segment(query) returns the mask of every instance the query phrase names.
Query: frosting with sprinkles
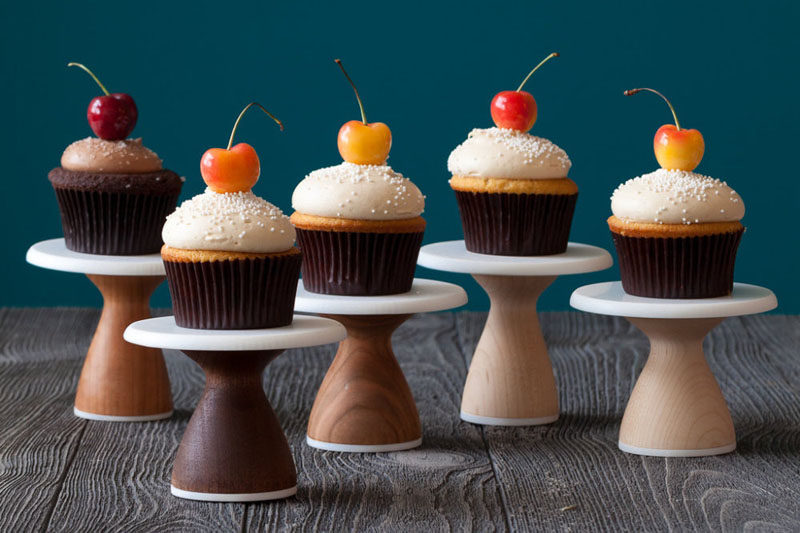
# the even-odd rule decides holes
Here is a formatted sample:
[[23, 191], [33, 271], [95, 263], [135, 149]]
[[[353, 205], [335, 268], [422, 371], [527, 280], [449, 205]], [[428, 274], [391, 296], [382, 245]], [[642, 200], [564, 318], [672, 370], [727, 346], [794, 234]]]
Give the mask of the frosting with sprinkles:
[[62, 168], [74, 171], [118, 173], [141, 173], [154, 172], [162, 169], [162, 161], [155, 153], [143, 145], [141, 138], [121, 140], [107, 140], [91, 137], [71, 143], [62, 154], [61, 163]]
[[300, 213], [325, 217], [358, 220], [397, 220], [417, 217], [423, 212], [425, 199], [421, 192], [410, 180], [386, 165], [362, 165], [344, 162], [338, 165], [313, 171], [300, 182], [293, 193], [292, 202], [293, 208]]
[[611, 206], [614, 216], [627, 221], [664, 224], [687, 224], [739, 221], [744, 217], [745, 207], [740, 196], [723, 181], [695, 173], [681, 170], [669, 170], [661, 168], [655, 171], [629, 180], [618, 187], [611, 196]]
[[448, 170], [454, 175], [469, 177], [520, 179], [551, 179], [566, 178], [572, 163], [565, 151], [549, 140], [516, 130], [492, 127], [485, 129], [473, 129], [466, 140], [452, 151], [448, 159]]
[[168, 247], [191, 250], [209, 250], [254, 253], [273, 253], [287, 251], [295, 244], [295, 229], [280, 209], [251, 192], [217, 193], [207, 188], [205, 192], [184, 202], [173, 213], [168, 216], [162, 231], [162, 239]]

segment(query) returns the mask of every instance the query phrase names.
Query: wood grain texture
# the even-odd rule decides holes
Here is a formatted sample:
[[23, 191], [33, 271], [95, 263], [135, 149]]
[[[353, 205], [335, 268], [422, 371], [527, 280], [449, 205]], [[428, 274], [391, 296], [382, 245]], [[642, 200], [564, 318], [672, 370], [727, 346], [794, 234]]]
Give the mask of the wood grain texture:
[[416, 400], [422, 422], [423, 446], [412, 451], [376, 454], [340, 454], [312, 449], [304, 444], [306, 424], [314, 395], [333, 357], [335, 345], [287, 351], [267, 367], [263, 384], [287, 437], [298, 467], [298, 496], [278, 502], [242, 505], [193, 502], [169, 495], [170, 470], [178, 444], [203, 389], [203, 373], [197, 365], [179, 352], [165, 353], [176, 410], [174, 417], [155, 423], [113, 424], [84, 421], [71, 416], [72, 393], [99, 311], [83, 309], [0, 309], [0, 531], [177, 531], [352, 530], [437, 531], [537, 530], [578, 531], [745, 530], [800, 531], [800, 317], [773, 315], [728, 319], [710, 333], [705, 343], [706, 357], [731, 410], [739, 442], [736, 452], [724, 456], [686, 459], [666, 459], [626, 455], [615, 448], [620, 418], [648, 352], [648, 338], [624, 319], [574, 313], [543, 313], [540, 319], [558, 381], [562, 417], [553, 425], [524, 428], [491, 428], [462, 423], [457, 416], [468, 361], [486, 319], [486, 313], [445, 313], [413, 317], [394, 333], [395, 353]]
[[472, 358], [464, 389], [461, 410], [469, 414], [493, 418], [540, 419], [556, 417], [559, 413], [557, 389], [547, 348], [542, 336], [536, 308], [538, 297], [555, 280], [555, 276], [530, 277], [475, 275], [473, 276], [489, 295], [491, 302], [489, 314]]
[[308, 424], [308, 436], [321, 442], [356, 445], [385, 445], [410, 442], [419, 439], [422, 433], [417, 408], [407, 382], [392, 350], [392, 334], [411, 315], [384, 315], [368, 316], [322, 315], [342, 323], [347, 328], [347, 337], [342, 341], [314, 400]]
[[102, 415], [121, 416], [142, 416], [166, 413], [172, 410], [169, 381], [161, 350], [130, 344], [123, 339], [123, 333], [126, 327], [134, 321], [150, 318], [149, 303], [150, 297], [155, 289], [165, 278], [161, 276], [119, 276], [87, 275], [103, 295], [104, 305], [97, 328], [87, 353], [79, 381], [75, 399], [75, 407], [83, 412]]

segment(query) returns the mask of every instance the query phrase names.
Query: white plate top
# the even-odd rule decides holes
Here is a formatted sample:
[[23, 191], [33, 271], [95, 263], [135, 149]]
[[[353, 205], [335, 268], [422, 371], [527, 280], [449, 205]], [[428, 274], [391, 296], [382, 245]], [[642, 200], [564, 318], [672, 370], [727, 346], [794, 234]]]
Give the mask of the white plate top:
[[762, 313], [777, 308], [777, 299], [770, 289], [748, 284], [735, 283], [731, 296], [699, 299], [673, 299], [647, 298], [629, 295], [623, 291], [621, 282], [617, 281], [586, 285], [575, 290], [571, 295], [570, 306], [580, 310], [598, 314], [639, 318], [664, 318], [669, 319], [692, 318], [718, 318]]
[[425, 245], [421, 248], [418, 260], [419, 265], [432, 269], [459, 273], [516, 276], [547, 276], [585, 273], [607, 269], [613, 265], [612, 257], [607, 251], [601, 248], [584, 244], [569, 242], [566, 253], [544, 256], [507, 256], [480, 254], [467, 251], [464, 240], [442, 242]]
[[66, 249], [64, 237], [39, 242], [30, 247], [25, 257], [28, 263], [44, 268], [58, 271], [89, 274], [119, 276], [165, 276], [165, 270], [160, 254], [153, 254], [134, 256], [97, 255], [76, 252]]
[[351, 315], [409, 314], [445, 310], [461, 306], [467, 303], [467, 294], [460, 286], [444, 282], [418, 278], [413, 281], [411, 290], [405, 293], [379, 296], [346, 296], [319, 294], [306, 291], [301, 280], [298, 285], [295, 310], [300, 312]]
[[153, 318], [139, 321], [128, 326], [123, 335], [124, 339], [130, 343], [155, 348], [208, 351], [235, 351], [285, 349], [321, 345], [341, 341], [346, 337], [346, 330], [341, 324], [333, 320], [314, 316], [294, 315], [292, 325], [277, 328], [244, 330], [209, 330], [182, 328], [177, 326], [173, 316]]

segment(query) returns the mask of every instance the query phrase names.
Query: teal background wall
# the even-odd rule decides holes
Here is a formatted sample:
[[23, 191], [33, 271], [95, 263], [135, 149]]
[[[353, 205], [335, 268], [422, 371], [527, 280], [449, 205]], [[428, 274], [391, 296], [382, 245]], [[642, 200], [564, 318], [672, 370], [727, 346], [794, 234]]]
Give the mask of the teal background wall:
[[[256, 112], [244, 120], [237, 139], [251, 143], [260, 153], [263, 174], [254, 191], [290, 212], [291, 191], [309, 170], [339, 163], [335, 137], [342, 122], [359, 117], [353, 94], [332, 60], [340, 56], [357, 82], [371, 120], [389, 123], [395, 139], [389, 164], [413, 179], [427, 196], [427, 243], [462, 237], [455, 200], [447, 183], [446, 157], [473, 127], [490, 126], [489, 103], [496, 91], [514, 89], [531, 67], [552, 50], [563, 54], [540, 70], [527, 86], [539, 103], [539, 118], [532, 133], [552, 139], [569, 153], [580, 195], [571, 239], [613, 249], [605, 222], [609, 212], [609, 196], [619, 182], [656, 168], [651, 141], [656, 128], [671, 120], [667, 107], [653, 95], [621, 96], [624, 89], [639, 86], [657, 87], [672, 99], [683, 125], [699, 129], [706, 139], [706, 156], [697, 170], [728, 181], [745, 198], [747, 231], [738, 254], [736, 279], [769, 286], [778, 294], [781, 312], [800, 313], [796, 283], [798, 264], [797, 216], [800, 209], [797, 163], [799, 104], [797, 25], [800, 9], [796, 1], [710, 2], [671, 0], [667, 2], [397, 2], [329, 2], [315, 6], [307, 2], [1, 2], [0, 8], [2, 192], [4, 283], [0, 306], [99, 305], [99, 296], [84, 276], [44, 271], [23, 262], [28, 245], [61, 234], [56, 202], [46, 176], [68, 143], [92, 134], [85, 119], [86, 106], [99, 90], [83, 72], [64, 67], [69, 60], [89, 64], [112, 91], [132, 93], [141, 112], [135, 134], [164, 159], [166, 166], [187, 177], [182, 199], [203, 191], [198, 159], [208, 147], [224, 147], [236, 114], [249, 101], [258, 99], [286, 123], [284, 134]], [[541, 300], [541, 309], [567, 309], [569, 292], [580, 284], [619, 278], [616, 269], [596, 274], [560, 278]], [[489, 302], [471, 278], [419, 269], [417, 274], [461, 283], [470, 290], [470, 309], [485, 309]], [[162, 285], [153, 304], [168, 306], [168, 293]]]

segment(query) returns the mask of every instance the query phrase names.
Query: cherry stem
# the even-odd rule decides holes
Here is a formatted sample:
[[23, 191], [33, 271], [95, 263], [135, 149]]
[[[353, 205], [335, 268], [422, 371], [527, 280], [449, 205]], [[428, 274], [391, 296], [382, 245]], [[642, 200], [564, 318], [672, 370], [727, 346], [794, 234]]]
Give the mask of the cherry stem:
[[273, 115], [263, 106], [257, 102], [251, 102], [241, 111], [234, 124], [227, 147], [227, 150], [230, 150], [232, 145], [235, 134], [241, 119], [244, 115], [251, 107], [255, 106], [259, 107], [262, 111], [273, 119], [279, 126], [281, 131], [285, 130], [282, 122]]
[[105, 87], [99, 80], [91, 70], [82, 64], [74, 62], [71, 62], [66, 66], [71, 67], [79, 67], [90, 75], [102, 90], [105, 95], [110, 95], [109, 91]]
[[529, 79], [537, 69], [538, 69], [545, 63], [554, 57], [559, 57], [560, 54], [554, 51], [545, 58], [536, 66], [532, 69], [519, 86], [515, 92], [520, 92]]
[[662, 98], [667, 104], [672, 113], [675, 123], [677, 130], [680, 131], [681, 129], [675, 110], [671, 103], [663, 94], [656, 90], [649, 88], [637, 88], [633, 89], [624, 91], [623, 95], [630, 96], [642, 91], [648, 91], [656, 94]]
[[360, 110], [363, 124], [368, 125], [367, 119], [365, 113], [363, 104], [360, 98], [360, 96], [355, 84], [346, 71], [340, 59], [335, 59], [335, 61], [340, 68], [351, 85], [355, 93]]

